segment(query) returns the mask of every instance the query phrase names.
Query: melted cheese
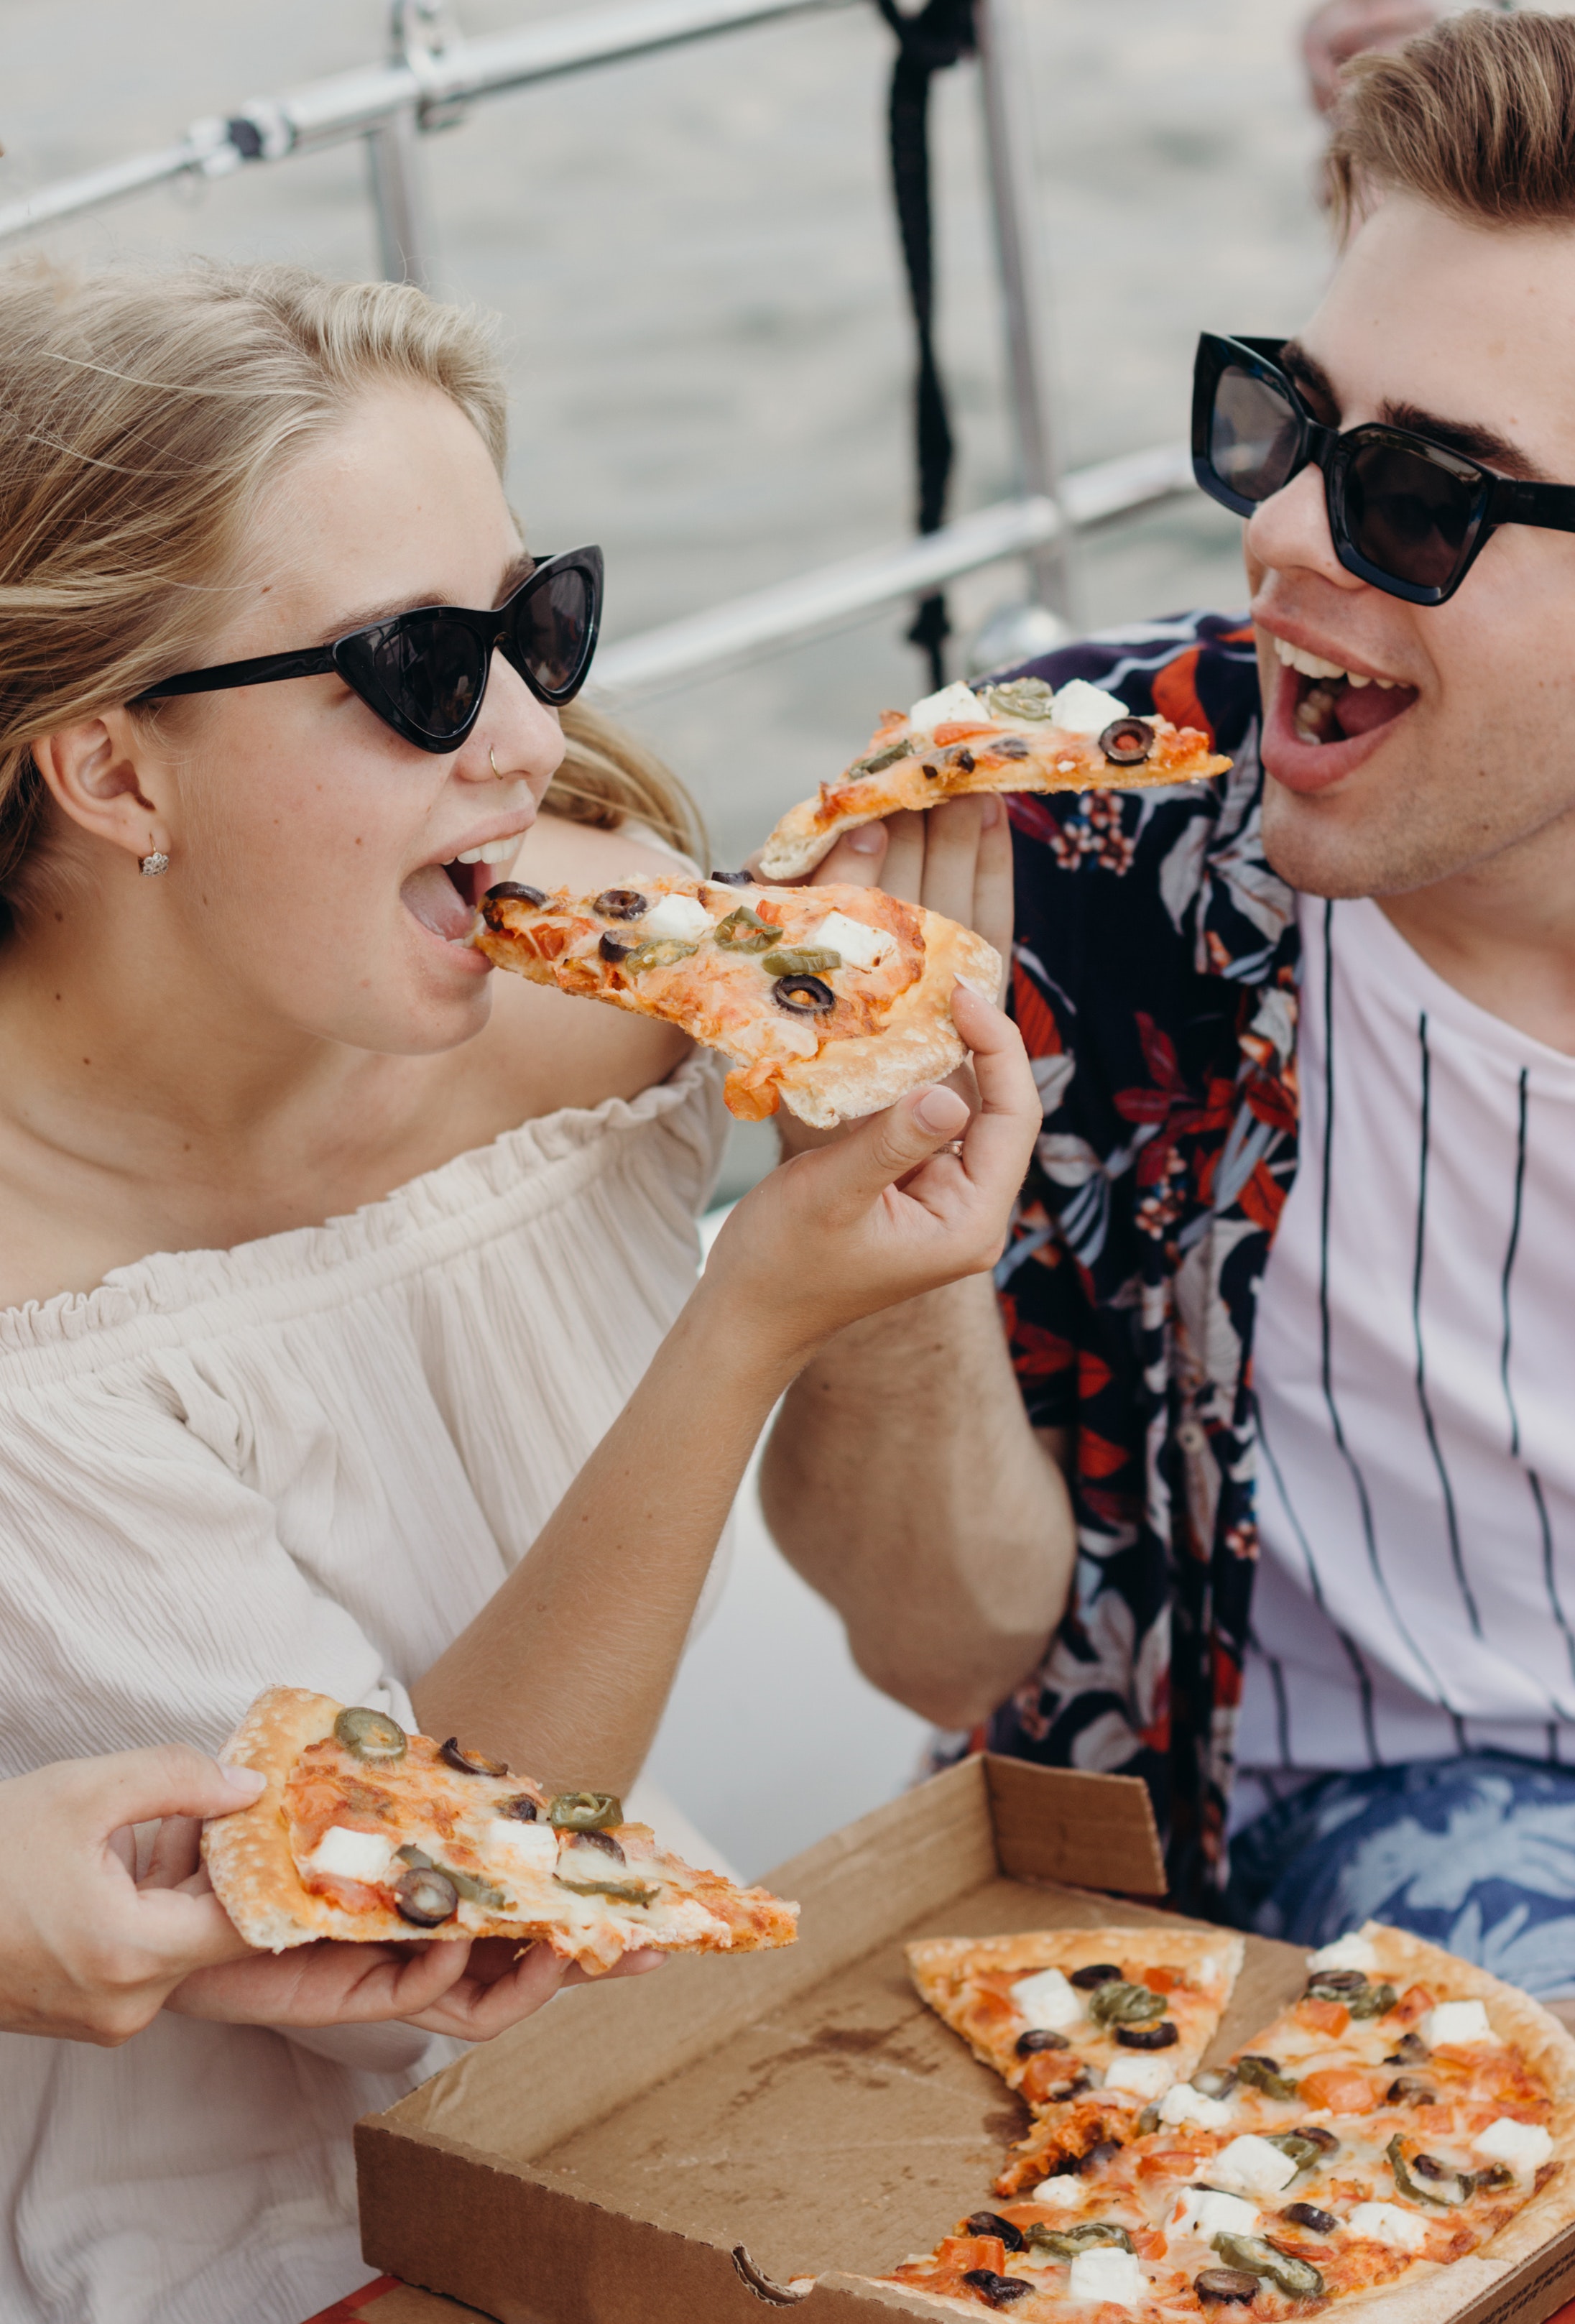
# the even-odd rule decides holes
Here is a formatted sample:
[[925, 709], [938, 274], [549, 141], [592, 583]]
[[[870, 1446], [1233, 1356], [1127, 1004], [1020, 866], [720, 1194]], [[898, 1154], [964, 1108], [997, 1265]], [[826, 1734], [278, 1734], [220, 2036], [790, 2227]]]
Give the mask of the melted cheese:
[[1084, 2012], [1078, 1994], [1059, 1969], [1049, 1968], [1015, 1982], [1010, 1988], [1013, 2003], [1029, 2026], [1036, 2030], [1063, 2031], [1082, 2020]]
[[811, 948], [826, 948], [838, 953], [845, 965], [866, 970], [876, 965], [892, 950], [897, 939], [888, 931], [873, 927], [836, 909], [828, 914], [806, 937], [805, 942]]
[[1239, 2196], [1202, 2187], [1190, 2187], [1183, 2190], [1174, 2211], [1166, 2224], [1166, 2232], [1195, 2236], [1207, 2243], [1217, 2234], [1253, 2235], [1260, 2219], [1257, 2207]]
[[396, 1843], [392, 1838], [336, 1825], [327, 1831], [310, 1855], [302, 1860], [303, 1871], [374, 1884], [383, 1878], [394, 1856]]
[[917, 732], [928, 734], [944, 724], [992, 723], [980, 700], [965, 684], [955, 682], [916, 702], [908, 712], [908, 724]]
[[1310, 1969], [1352, 1969], [1369, 1975], [1378, 1969], [1378, 1958], [1376, 1949], [1370, 1941], [1359, 1933], [1351, 1932], [1309, 1954], [1306, 1961]]
[[1043, 2181], [1033, 2190], [1029, 2200], [1046, 2208], [1060, 2210], [1072, 2210], [1082, 2208], [1085, 2190], [1076, 2174], [1068, 2172]]
[[663, 895], [640, 921], [640, 933], [644, 939], [673, 938], [691, 942], [709, 935], [713, 926], [711, 915], [696, 898], [681, 894]]
[[1545, 2127], [1524, 2124], [1510, 2117], [1500, 2117], [1470, 2140], [1476, 2152], [1506, 2164], [1522, 2175], [1531, 2175], [1552, 2155], [1552, 2142]]
[[1266, 2139], [1249, 2133], [1235, 2138], [1215, 2157], [1210, 2167], [1211, 2179], [1250, 2195], [1266, 2197], [1283, 2190], [1296, 2174], [1297, 2165], [1293, 2159]]
[[1141, 2263], [1136, 2255], [1112, 2246], [1098, 2246], [1076, 2255], [1071, 2264], [1067, 2294], [1073, 2301], [1109, 2301], [1129, 2307], [1138, 2306], [1146, 2297], [1147, 2284]]
[[1414, 2253], [1423, 2246], [1426, 2237], [1426, 2222], [1419, 2216], [1390, 2202], [1370, 2201], [1357, 2205], [1346, 2223], [1349, 2232], [1401, 2251]]
[[1485, 2006], [1480, 2000], [1471, 1999], [1441, 2003], [1424, 2015], [1418, 2029], [1422, 2039], [1431, 2049], [1444, 2044], [1462, 2044], [1497, 2042], [1497, 2038], [1488, 2019]]
[[539, 1821], [526, 1823], [511, 1818], [495, 1816], [488, 1818], [480, 1842], [484, 1856], [500, 1867], [549, 1875], [556, 1870], [558, 1853], [557, 1835], [551, 1826]]
[[1119, 2055], [1105, 2071], [1103, 2086], [1106, 2091], [1151, 2100], [1158, 2098], [1168, 2090], [1174, 2078], [1174, 2067], [1164, 2056], [1128, 2054]]
[[1160, 2121], [1171, 2126], [1190, 2125], [1211, 2128], [1222, 2127], [1230, 2120], [1232, 2109], [1228, 2103], [1207, 2096], [1187, 2082], [1174, 2086], [1165, 2094], [1159, 2107]]

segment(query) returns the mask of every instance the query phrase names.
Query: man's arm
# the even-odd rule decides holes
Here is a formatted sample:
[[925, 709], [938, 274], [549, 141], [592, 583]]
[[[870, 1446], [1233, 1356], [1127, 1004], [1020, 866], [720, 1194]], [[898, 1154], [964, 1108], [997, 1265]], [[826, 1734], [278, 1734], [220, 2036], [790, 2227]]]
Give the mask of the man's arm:
[[[857, 1665], [880, 1689], [944, 1728], [967, 1728], [989, 1714], [1036, 1665], [1066, 1606], [1076, 1543], [1073, 1516], [1055, 1444], [1027, 1422], [990, 1281], [975, 1277], [863, 1321], [825, 1344], [786, 1397], [765, 1452], [760, 1488], [768, 1525], [788, 1563], [842, 1614]], [[1007, 956], [1012, 924], [1011, 839], [1001, 801], [989, 798], [955, 800], [924, 816], [906, 815], [850, 833], [813, 878], [880, 886], [978, 929]], [[779, 1117], [785, 1151], [818, 1142], [817, 1134]]]

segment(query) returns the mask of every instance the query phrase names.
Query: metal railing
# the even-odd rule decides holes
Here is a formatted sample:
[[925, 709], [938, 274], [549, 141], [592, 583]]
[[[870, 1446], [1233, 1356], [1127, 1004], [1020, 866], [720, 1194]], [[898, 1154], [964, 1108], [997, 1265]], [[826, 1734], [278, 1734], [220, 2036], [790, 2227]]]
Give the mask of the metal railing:
[[[1168, 445], [1058, 477], [1044, 367], [1035, 190], [1019, 0], [975, 0], [990, 207], [1000, 287], [1017, 495], [913, 540], [848, 560], [602, 649], [597, 680], [622, 698], [656, 692], [826, 632], [843, 622], [996, 562], [1026, 562], [1036, 603], [1064, 613], [1069, 601], [1068, 549], [1078, 533], [1193, 488], [1184, 447]], [[641, 0], [552, 17], [490, 37], [466, 39], [448, 17], [444, 0], [391, 0], [391, 51], [383, 62], [326, 78], [279, 97], [249, 99], [230, 115], [199, 119], [176, 144], [59, 182], [0, 208], [0, 244], [162, 185], [221, 178], [360, 139], [365, 141], [382, 269], [389, 279], [431, 283], [431, 243], [419, 160], [419, 137], [456, 124], [477, 101], [736, 30], [856, 5], [854, 0]]]

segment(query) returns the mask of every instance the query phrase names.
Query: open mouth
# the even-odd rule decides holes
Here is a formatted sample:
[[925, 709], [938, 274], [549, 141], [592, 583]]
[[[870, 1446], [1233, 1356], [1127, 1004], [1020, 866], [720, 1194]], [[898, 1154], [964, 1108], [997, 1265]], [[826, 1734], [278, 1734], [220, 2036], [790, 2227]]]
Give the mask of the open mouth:
[[405, 908], [429, 931], [449, 942], [467, 941], [481, 899], [519, 852], [523, 834], [518, 833], [472, 850], [447, 862], [421, 866], [403, 882], [401, 892]]
[[1276, 654], [1286, 671], [1282, 684], [1294, 688], [1289, 708], [1291, 731], [1297, 741], [1314, 748], [1355, 740], [1395, 721], [1417, 700], [1417, 689], [1389, 679], [1349, 670], [1276, 636], [1273, 640]]

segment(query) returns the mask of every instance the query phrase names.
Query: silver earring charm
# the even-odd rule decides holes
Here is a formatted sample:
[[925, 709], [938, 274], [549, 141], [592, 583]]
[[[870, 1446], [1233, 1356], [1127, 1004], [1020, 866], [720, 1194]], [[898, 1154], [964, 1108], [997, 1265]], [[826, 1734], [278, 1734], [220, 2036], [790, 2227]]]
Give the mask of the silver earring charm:
[[139, 859], [139, 871], [143, 877], [158, 877], [167, 872], [170, 868], [170, 859], [168, 853], [156, 850]]

